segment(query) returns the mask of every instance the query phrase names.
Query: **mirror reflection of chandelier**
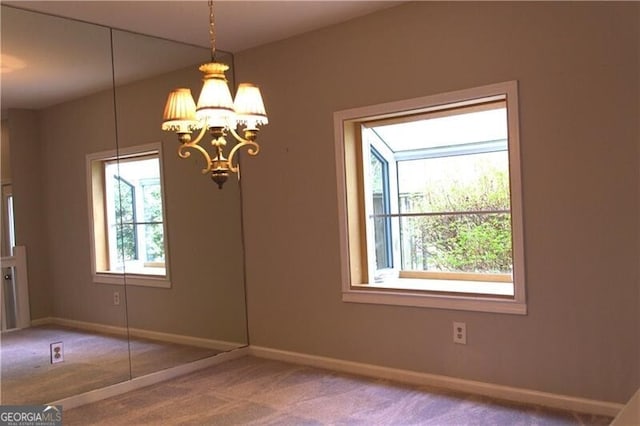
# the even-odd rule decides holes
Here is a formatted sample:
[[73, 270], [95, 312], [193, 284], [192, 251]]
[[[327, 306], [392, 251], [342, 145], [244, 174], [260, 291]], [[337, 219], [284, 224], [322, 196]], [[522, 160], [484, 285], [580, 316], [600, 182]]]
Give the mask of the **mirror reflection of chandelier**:
[[[256, 141], [259, 126], [268, 124], [268, 120], [259, 88], [251, 83], [243, 83], [239, 84], [235, 99], [232, 98], [225, 74], [229, 67], [225, 64], [215, 62], [215, 30], [213, 1], [209, 0], [211, 56], [212, 62], [200, 65], [199, 69], [203, 74], [203, 86], [196, 105], [189, 88], [177, 88], [169, 93], [163, 115], [162, 130], [176, 133], [181, 144], [177, 154], [182, 158], [188, 158], [191, 154], [190, 149], [201, 153], [205, 160], [206, 166], [201, 173], [210, 173], [220, 190], [231, 172], [240, 174], [237, 159], [234, 165], [234, 156], [240, 148], [247, 147], [248, 154], [256, 155], [260, 149]], [[226, 158], [224, 152], [229, 134], [237, 141]], [[212, 155], [200, 143], [207, 133], [211, 136]], [[197, 132], [195, 139], [191, 135]]]

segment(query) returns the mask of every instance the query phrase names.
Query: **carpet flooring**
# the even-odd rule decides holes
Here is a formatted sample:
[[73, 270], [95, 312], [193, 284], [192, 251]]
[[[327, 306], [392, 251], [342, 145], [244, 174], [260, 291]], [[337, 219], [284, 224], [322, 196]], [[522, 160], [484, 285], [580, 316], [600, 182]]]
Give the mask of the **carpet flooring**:
[[[157, 371], [212, 356], [220, 352], [209, 349], [136, 338], [127, 339], [123, 336], [96, 333], [59, 326], [46, 325], [5, 333], [1, 337], [0, 403], [4, 405], [33, 404], [42, 404], [117, 383]], [[64, 342], [64, 363], [50, 364], [50, 343], [59, 341]]]
[[492, 399], [430, 388], [404, 385], [384, 380], [376, 380], [338, 373], [320, 369], [247, 356], [222, 363], [194, 373], [94, 403], [64, 411], [63, 418], [65, 426], [78, 425], [334, 425], [508, 425], [608, 425], [612, 418], [497, 401]]

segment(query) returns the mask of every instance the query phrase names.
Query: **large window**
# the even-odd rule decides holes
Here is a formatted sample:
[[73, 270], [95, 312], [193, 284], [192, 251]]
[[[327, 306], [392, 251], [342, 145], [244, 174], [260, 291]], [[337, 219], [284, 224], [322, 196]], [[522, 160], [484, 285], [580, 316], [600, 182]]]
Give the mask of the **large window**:
[[347, 301], [412, 305], [520, 313], [525, 313], [523, 253], [516, 84], [511, 82], [430, 97], [339, 112], [335, 116], [338, 145], [339, 181], [343, 213], [346, 221], [343, 231], [344, 274], [343, 299]]
[[94, 154], [88, 157], [88, 169], [90, 174], [91, 194], [90, 210], [93, 221], [93, 239], [94, 279], [99, 282], [119, 282], [123, 273], [128, 275], [127, 283], [146, 285], [168, 286], [166, 229], [164, 216], [160, 153], [158, 145], [150, 145], [120, 152], [119, 157], [112, 152]]

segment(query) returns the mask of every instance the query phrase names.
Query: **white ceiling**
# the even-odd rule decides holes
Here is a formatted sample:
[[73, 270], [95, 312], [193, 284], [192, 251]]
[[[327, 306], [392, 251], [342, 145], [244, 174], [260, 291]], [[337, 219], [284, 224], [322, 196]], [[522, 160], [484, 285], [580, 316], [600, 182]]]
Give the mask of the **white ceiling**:
[[[15, 6], [2, 9], [2, 45], [1, 100], [3, 115], [7, 108], [40, 109], [109, 88], [112, 80], [107, 29], [85, 24], [91, 23], [177, 41], [206, 48], [189, 48], [179, 44], [156, 41], [149, 50], [148, 38], [132, 36], [125, 33], [114, 33], [114, 45], [120, 46], [113, 59], [118, 62], [116, 80], [118, 84], [150, 76], [140, 74], [152, 69], [156, 74], [207, 60], [209, 45], [209, 11], [207, 1], [2, 1], [2, 5]], [[215, 2], [216, 49], [234, 53], [348, 20], [396, 5], [398, 1], [250, 1], [229, 0]], [[24, 10], [35, 11], [76, 20], [55, 19], [47, 15], [29, 13]]]
[[[214, 2], [216, 20], [217, 48], [227, 51], [236, 52], [342, 22], [396, 5], [399, 1], [368, 1], [364, 0], [348, 1], [257, 1], [228, 0]], [[28, 9], [145, 34], [198, 45], [209, 47], [209, 13], [207, 1], [3, 1], [2, 3]]]

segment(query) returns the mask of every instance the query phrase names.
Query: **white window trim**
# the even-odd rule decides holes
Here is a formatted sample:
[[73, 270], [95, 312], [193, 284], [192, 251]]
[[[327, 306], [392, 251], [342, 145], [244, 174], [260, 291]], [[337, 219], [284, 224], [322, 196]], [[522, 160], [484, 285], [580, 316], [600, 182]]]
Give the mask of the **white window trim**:
[[[101, 284], [124, 285], [130, 285], [146, 287], [171, 288], [169, 260], [170, 259], [165, 194], [162, 145], [160, 142], [94, 153], [86, 155], [86, 171], [90, 236], [91, 265], [93, 282]], [[92, 162], [110, 160], [122, 157], [140, 155], [150, 152], [157, 152], [159, 162], [162, 193], [162, 203], [165, 251], [165, 269], [166, 273], [164, 276], [139, 274], [138, 273], [97, 271], [96, 260], [96, 242], [94, 222], [94, 196], [92, 174]]]
[[[517, 81], [509, 81], [479, 87], [434, 95], [334, 112], [334, 128], [337, 182], [342, 294], [342, 301], [348, 302], [424, 307], [515, 314], [527, 314], [525, 284], [525, 268], [521, 170], [519, 131], [518, 90]], [[502, 298], [480, 295], [439, 294], [406, 290], [362, 288], [366, 283], [351, 283], [352, 269], [350, 242], [354, 245], [354, 239], [349, 234], [349, 219], [353, 220], [353, 215], [348, 212], [347, 191], [347, 174], [354, 172], [347, 169], [347, 159], [345, 159], [345, 132], [347, 127], [364, 120], [387, 117], [395, 113], [426, 112], [438, 110], [442, 105], [453, 106], [462, 106], [472, 104], [473, 100], [506, 95], [509, 148], [513, 258], [514, 298]]]

